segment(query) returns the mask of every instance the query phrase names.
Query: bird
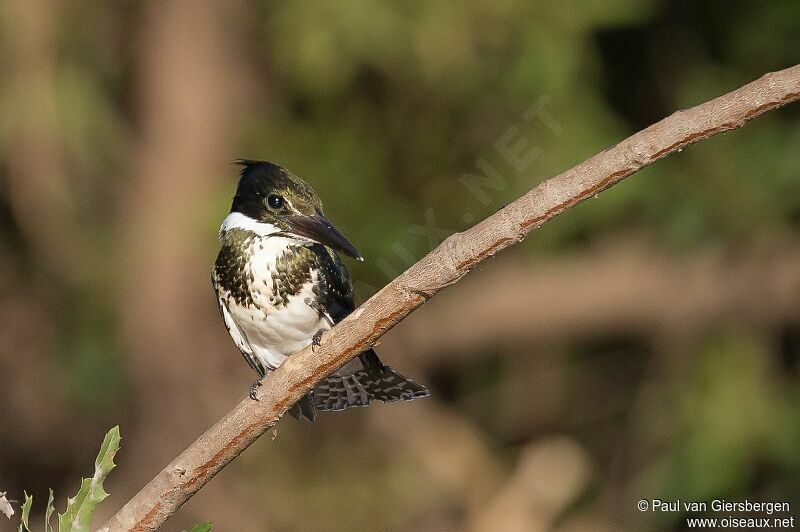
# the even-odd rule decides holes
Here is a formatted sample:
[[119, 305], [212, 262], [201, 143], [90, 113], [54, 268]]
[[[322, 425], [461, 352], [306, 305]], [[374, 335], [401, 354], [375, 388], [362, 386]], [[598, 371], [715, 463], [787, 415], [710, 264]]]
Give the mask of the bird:
[[[292, 354], [312, 344], [318, 345], [322, 334], [355, 310], [353, 289], [349, 274], [338, 252], [362, 262], [363, 258], [349, 240], [325, 217], [321, 200], [313, 188], [289, 170], [268, 161], [241, 159], [234, 163], [242, 167], [229, 214], [224, 218], [219, 231], [220, 249], [212, 271], [212, 283], [226, 329], [247, 363], [259, 376], [250, 388], [250, 397], [258, 401], [257, 390], [269, 373], [276, 369]], [[347, 408], [368, 406], [374, 399], [386, 402], [407, 401], [430, 396], [428, 387], [407, 378], [383, 363], [373, 349], [367, 349], [329, 375], [288, 410], [293, 417], [314, 422], [316, 411], [339, 411]]]

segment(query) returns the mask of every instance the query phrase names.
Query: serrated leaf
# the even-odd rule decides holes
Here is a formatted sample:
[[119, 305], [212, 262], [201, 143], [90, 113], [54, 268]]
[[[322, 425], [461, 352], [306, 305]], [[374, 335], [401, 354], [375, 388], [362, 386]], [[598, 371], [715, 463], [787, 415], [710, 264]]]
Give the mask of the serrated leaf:
[[103, 487], [103, 483], [110, 472], [116, 465], [113, 461], [115, 455], [119, 449], [120, 440], [119, 427], [117, 426], [108, 431], [104, 439], [95, 463], [95, 471], [93, 477], [82, 479], [80, 489], [74, 497], [68, 499], [65, 512], [58, 514], [59, 532], [84, 532], [88, 530], [91, 523], [92, 515], [96, 505], [108, 496]]
[[24, 492], [25, 500], [21, 508], [21, 523], [19, 527], [19, 532], [23, 532], [23, 526], [26, 531], [30, 532], [29, 523], [29, 516], [33, 501], [33, 496], [28, 495], [27, 492]]
[[53, 529], [50, 523], [53, 512], [55, 511], [53, 490], [49, 488], [49, 495], [46, 509], [45, 520], [45, 532], [52, 532]]
[[13, 507], [6, 497], [6, 492], [0, 492], [0, 513], [4, 514], [9, 519], [15, 514]]
[[189, 532], [210, 532], [213, 528], [213, 524], [210, 522], [206, 522], [208, 523], [197, 524], [192, 527]]

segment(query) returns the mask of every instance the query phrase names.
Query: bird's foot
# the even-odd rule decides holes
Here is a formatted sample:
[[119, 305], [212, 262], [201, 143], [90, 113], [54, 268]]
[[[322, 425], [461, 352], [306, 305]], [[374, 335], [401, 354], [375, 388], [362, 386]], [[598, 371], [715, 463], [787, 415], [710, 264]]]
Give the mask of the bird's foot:
[[319, 330], [313, 335], [311, 344], [312, 346], [312, 351], [315, 351], [315, 348], [320, 346], [321, 344], [321, 338], [324, 331], [323, 330]]
[[249, 396], [251, 399], [256, 401], [260, 401], [257, 396], [257, 389], [263, 385], [263, 377], [254, 382], [251, 386]]

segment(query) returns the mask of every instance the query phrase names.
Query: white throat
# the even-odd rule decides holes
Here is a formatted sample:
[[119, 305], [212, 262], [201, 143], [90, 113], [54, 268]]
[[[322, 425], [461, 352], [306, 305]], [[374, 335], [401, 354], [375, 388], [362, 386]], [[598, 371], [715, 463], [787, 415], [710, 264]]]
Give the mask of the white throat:
[[[272, 224], [258, 221], [241, 213], [233, 212], [224, 219], [219, 231], [220, 240], [225, 232], [234, 229], [239, 229], [251, 232], [261, 237], [266, 237], [284, 232], [279, 228]], [[303, 245], [310, 245], [316, 243], [315, 241], [298, 235], [285, 235], [284, 233], [282, 240]]]
[[240, 229], [252, 232], [260, 236], [269, 236], [274, 234], [280, 232], [279, 228], [272, 224], [264, 222], [260, 222], [250, 217], [238, 212], [232, 212], [224, 219], [219, 231], [220, 237], [226, 232], [233, 229]]

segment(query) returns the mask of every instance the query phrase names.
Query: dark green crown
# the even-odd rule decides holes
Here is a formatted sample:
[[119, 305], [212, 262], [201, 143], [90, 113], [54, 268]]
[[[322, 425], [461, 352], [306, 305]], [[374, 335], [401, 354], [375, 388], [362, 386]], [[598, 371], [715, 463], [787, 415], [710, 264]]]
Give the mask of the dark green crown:
[[322, 202], [312, 188], [300, 178], [285, 168], [267, 161], [247, 160], [242, 159], [235, 162], [243, 167], [230, 212], [238, 212], [259, 221], [274, 222], [277, 214], [290, 210], [300, 214], [313, 215], [317, 210], [322, 211]]

